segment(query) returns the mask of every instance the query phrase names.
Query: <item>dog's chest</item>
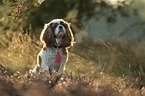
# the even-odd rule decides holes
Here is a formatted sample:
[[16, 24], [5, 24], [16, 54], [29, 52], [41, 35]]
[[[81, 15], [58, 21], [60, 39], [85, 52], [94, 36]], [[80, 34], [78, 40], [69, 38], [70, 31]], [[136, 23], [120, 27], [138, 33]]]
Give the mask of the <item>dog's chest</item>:
[[[48, 66], [49, 66], [49, 67], [58, 65], [58, 66], [65, 63], [67, 60], [67, 54], [65, 54], [62, 52], [62, 48], [56, 49], [58, 48], [48, 48], [45, 50], [42, 49], [39, 54], [41, 57], [41, 67], [45, 67], [44, 68]], [[60, 58], [60, 62], [57, 62], [58, 55], [57, 57], [57, 55], [59, 51]]]

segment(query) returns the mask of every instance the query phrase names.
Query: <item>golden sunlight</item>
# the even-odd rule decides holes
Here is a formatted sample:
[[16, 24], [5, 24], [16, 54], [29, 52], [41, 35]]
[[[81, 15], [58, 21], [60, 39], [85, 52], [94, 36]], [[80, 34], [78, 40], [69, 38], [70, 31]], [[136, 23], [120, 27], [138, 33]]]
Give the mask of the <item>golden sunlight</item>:
[[114, 5], [115, 5], [119, 2], [126, 1], [124, 0], [109, 0], [109, 2]]

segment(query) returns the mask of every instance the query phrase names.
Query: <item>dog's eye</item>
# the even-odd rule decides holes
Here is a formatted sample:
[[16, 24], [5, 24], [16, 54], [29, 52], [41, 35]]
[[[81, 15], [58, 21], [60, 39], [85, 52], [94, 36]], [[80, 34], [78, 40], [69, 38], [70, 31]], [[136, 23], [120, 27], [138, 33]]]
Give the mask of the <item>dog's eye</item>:
[[67, 25], [65, 24], [62, 24], [66, 29]]
[[57, 26], [58, 25], [54, 25], [53, 28], [56, 28]]
[[52, 23], [52, 28], [56, 28], [58, 24], [56, 23]]

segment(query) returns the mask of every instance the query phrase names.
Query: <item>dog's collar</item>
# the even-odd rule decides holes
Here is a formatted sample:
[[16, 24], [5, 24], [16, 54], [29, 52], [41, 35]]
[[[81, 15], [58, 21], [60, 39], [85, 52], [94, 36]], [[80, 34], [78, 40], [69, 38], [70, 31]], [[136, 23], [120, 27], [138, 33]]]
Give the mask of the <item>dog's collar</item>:
[[[58, 46], [56, 45], [51, 46], [54, 48], [62, 48], [63, 46], [62, 45]], [[43, 50], [47, 51], [47, 47], [43, 47]]]
[[62, 48], [63, 46], [62, 45], [58, 46], [57, 45], [53, 45], [54, 48]]

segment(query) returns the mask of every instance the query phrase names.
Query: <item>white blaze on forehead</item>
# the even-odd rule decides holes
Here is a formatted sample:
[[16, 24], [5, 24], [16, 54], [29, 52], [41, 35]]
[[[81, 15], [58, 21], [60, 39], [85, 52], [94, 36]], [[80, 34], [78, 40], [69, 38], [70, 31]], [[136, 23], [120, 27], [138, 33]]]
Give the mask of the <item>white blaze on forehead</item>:
[[52, 23], [56, 23], [60, 24], [61, 21], [65, 22], [64, 21], [63, 19], [55, 19], [50, 22]]
[[51, 23], [56, 23], [60, 24], [60, 22], [64, 22], [64, 23], [69, 25], [69, 23], [68, 23], [62, 19], [55, 19], [50, 22]]

